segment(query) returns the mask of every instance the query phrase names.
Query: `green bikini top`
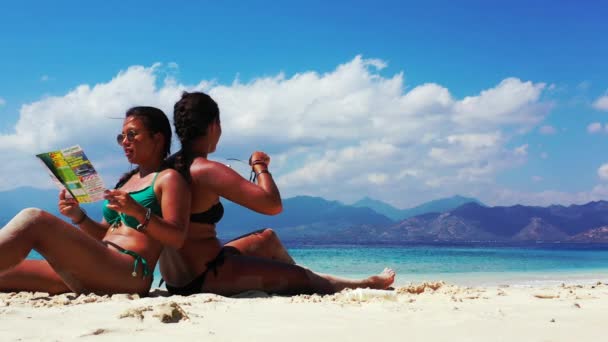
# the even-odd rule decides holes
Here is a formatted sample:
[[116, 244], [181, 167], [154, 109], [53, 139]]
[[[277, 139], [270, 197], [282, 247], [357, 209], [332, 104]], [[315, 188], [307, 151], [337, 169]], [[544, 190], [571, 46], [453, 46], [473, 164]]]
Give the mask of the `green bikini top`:
[[[138, 203], [147, 208], [150, 208], [152, 213], [162, 218], [162, 213], [160, 204], [158, 201], [154, 192], [154, 184], [158, 174], [156, 172], [151, 184], [147, 187], [137, 191], [129, 192], [130, 196]], [[127, 226], [135, 229], [140, 222], [135, 218], [108, 208], [109, 201], [105, 199], [103, 209], [103, 217], [111, 226], [119, 224], [121, 220]]]

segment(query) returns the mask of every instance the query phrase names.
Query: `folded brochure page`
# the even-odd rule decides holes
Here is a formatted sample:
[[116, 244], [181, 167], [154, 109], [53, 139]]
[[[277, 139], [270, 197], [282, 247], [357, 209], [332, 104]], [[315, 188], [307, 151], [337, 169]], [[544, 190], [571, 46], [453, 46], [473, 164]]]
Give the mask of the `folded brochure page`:
[[38, 154], [36, 155], [48, 169], [50, 175], [54, 182], [61, 189], [65, 189], [80, 203], [88, 203], [102, 200], [105, 187], [101, 178], [98, 174], [80, 146], [77, 145], [60, 150]]

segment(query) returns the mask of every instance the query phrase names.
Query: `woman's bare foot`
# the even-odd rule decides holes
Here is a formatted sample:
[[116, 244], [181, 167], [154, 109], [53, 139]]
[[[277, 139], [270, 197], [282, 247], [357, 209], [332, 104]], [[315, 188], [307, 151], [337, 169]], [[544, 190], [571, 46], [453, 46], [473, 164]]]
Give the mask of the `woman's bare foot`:
[[373, 276], [369, 277], [366, 281], [368, 283], [368, 287], [372, 289], [387, 289], [394, 282], [396, 274], [395, 271], [389, 268], [385, 268], [380, 274]]
[[395, 281], [395, 272], [389, 268], [385, 268], [380, 274], [361, 280], [354, 280], [342, 278], [324, 274], [317, 274], [307, 269], [304, 269], [310, 279], [315, 292], [325, 294], [330, 294], [338, 292], [348, 288], [352, 289], [361, 288], [382, 289], [386, 289]]

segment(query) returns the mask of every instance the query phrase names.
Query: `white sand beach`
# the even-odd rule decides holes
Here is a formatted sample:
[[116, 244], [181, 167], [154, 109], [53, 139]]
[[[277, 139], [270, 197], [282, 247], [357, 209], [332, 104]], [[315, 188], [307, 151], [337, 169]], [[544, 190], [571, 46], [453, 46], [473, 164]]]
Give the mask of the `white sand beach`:
[[0, 341], [112, 341], [116, 340], [143, 341], [305, 341], [309, 342], [328, 341], [574, 341], [604, 340], [607, 334], [605, 326], [608, 309], [608, 284], [599, 281], [593, 284], [578, 285], [467, 287], [446, 284], [442, 282], [414, 284], [397, 288], [393, 291], [349, 290], [331, 296], [303, 295], [291, 297], [269, 296], [263, 293], [244, 293], [236, 299], [207, 294], [200, 294], [187, 297], [171, 296], [159, 289], [153, 291], [150, 297], [142, 298], [132, 295], [103, 296], [66, 294], [53, 296], [42, 293], [0, 293]]

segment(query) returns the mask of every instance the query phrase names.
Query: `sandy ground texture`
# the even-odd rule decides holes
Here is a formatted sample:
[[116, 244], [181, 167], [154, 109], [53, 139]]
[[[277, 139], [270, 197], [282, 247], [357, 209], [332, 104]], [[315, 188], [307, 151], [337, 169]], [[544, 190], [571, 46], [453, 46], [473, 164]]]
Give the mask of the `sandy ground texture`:
[[362, 289], [345, 291], [331, 296], [305, 295], [291, 297], [269, 296], [263, 293], [250, 292], [230, 298], [207, 294], [200, 294], [187, 297], [169, 296], [162, 290], [154, 290], [150, 297], [140, 298], [135, 295], [121, 295], [107, 296], [69, 294], [50, 296], [44, 293], [0, 293], [0, 341], [158, 341], [374, 341], [560, 341], [608, 341], [608, 284], [600, 282], [582, 285], [521, 286], [463, 287], [438, 282], [407, 285], [391, 291]]

